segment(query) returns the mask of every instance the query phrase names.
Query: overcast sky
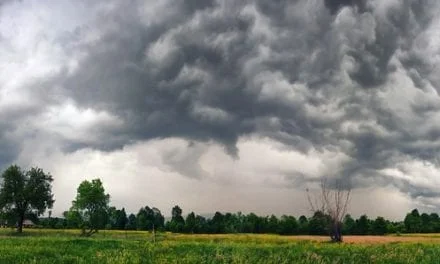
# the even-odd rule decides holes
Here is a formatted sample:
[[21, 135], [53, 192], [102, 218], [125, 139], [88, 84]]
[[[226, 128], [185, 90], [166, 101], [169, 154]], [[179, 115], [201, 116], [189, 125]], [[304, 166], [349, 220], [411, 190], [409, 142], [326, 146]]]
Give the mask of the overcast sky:
[[213, 0], [95, 0], [1, 0], [0, 5], [0, 169], [15, 163], [25, 168], [38, 166], [54, 175], [53, 191], [55, 195], [54, 216], [70, 207], [79, 183], [86, 179], [102, 178], [113, 205], [134, 212], [146, 205], [157, 207], [169, 216], [172, 205], [179, 204], [185, 212], [208, 213], [217, 211], [254, 212], [261, 214], [310, 214], [305, 193], [306, 188], [313, 188], [321, 177], [341, 179], [354, 189], [349, 213], [357, 216], [364, 213], [402, 219], [407, 211], [415, 207], [428, 212], [440, 210], [440, 1], [436, 0], [251, 0], [247, 1]]

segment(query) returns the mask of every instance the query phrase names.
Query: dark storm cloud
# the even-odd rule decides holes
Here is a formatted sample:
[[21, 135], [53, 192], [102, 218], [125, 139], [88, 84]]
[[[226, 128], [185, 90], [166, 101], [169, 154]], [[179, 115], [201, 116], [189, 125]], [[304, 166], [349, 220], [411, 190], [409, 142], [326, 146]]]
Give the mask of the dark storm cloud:
[[12, 163], [20, 153], [22, 147], [22, 143], [20, 138], [15, 135], [18, 126], [17, 121], [23, 120], [19, 117], [24, 114], [30, 113], [26, 111], [19, 111], [19, 114], [15, 111], [4, 111], [3, 109], [3, 113], [0, 113], [0, 174], [4, 168]]
[[[252, 76], [244, 76], [243, 71], [245, 63], [257, 55], [259, 40], [253, 38], [250, 28], [254, 23], [254, 18], [239, 13], [244, 6], [229, 3], [222, 7], [218, 6], [213, 7], [199, 6], [206, 11], [199, 11], [197, 18], [179, 11], [189, 9], [185, 4], [174, 12], [183, 17], [174, 19], [175, 23], [165, 21], [161, 24], [148, 27], [133, 25], [133, 21], [120, 21], [126, 33], [121, 35], [119, 30], [108, 34], [96, 45], [85, 48], [90, 55], [88, 60], [75, 75], [65, 80], [64, 85], [80, 103], [88, 106], [109, 108], [125, 119], [129, 128], [127, 137], [144, 138], [178, 136], [201, 140], [215, 139], [226, 145], [230, 153], [235, 153], [234, 146], [238, 136], [255, 131], [255, 117], [273, 115], [286, 117], [282, 130], [290, 134], [308, 133], [311, 128], [301, 116], [302, 106], [280, 105], [276, 101], [258, 102], [258, 87], [254, 88]], [[290, 79], [289, 68], [296, 63], [269, 58], [265, 65], [260, 65], [269, 71], [278, 70], [285, 72], [282, 77]], [[144, 54], [156, 44], [168, 39], [176, 49], [157, 51], [163, 53], [161, 59], [156, 62]], [[281, 43], [273, 48], [284, 52], [286, 44]], [[170, 28], [157, 35], [155, 28]], [[292, 114], [287, 114], [291, 109], [299, 112]], [[107, 43], [112, 43], [112, 48], [108, 50]], [[257, 69], [253, 69], [252, 75], [258, 74]], [[213, 43], [216, 36], [220, 43]], [[218, 16], [213, 16], [213, 12], [220, 12]], [[194, 28], [190, 27], [189, 23], [195, 23]], [[196, 5], [190, 5], [193, 10]], [[115, 65], [115, 61], [122, 62]], [[223, 37], [225, 42], [221, 43]]]
[[[143, 138], [164, 137], [177, 135], [200, 140], [207, 140], [213, 138], [225, 144], [231, 153], [235, 152], [234, 145], [238, 135], [251, 131], [249, 125], [241, 123], [242, 119], [235, 118], [237, 114], [252, 117], [251, 109], [242, 108], [252, 102], [245, 95], [243, 79], [239, 74], [239, 57], [246, 53], [245, 38], [246, 30], [251, 22], [236, 17], [231, 9], [231, 21], [224, 21], [224, 17], [220, 17], [216, 20], [203, 15], [196, 31], [187, 28], [175, 29], [180, 24], [191, 19], [194, 11], [213, 8], [205, 2], [191, 1], [177, 7], [171, 6], [181, 18], [175, 18], [175, 24], [165, 25], [171, 21], [165, 21], [161, 24], [144, 27], [127, 18], [116, 18], [120, 28], [126, 30], [125, 34], [116, 31], [106, 35], [99, 41], [98, 45], [82, 47], [90, 56], [75, 75], [63, 81], [63, 84], [81, 104], [99, 108], [109, 108], [127, 121], [126, 138]], [[170, 33], [178, 49], [172, 51], [162, 50], [165, 59], [155, 62], [145, 58], [145, 53], [157, 41], [159, 42]], [[229, 32], [236, 34], [238, 38], [231, 46], [216, 47], [204, 42], [205, 35]], [[192, 75], [193, 69], [205, 72], [211, 80]], [[164, 28], [164, 32], [157, 33], [157, 28]], [[185, 66], [189, 72], [185, 73]], [[174, 30], [178, 32], [169, 33]]]
[[20, 149], [18, 148], [17, 147], [17, 142], [12, 142], [6, 138], [0, 135], [0, 149], [3, 151], [0, 151], [0, 171], [3, 171], [4, 168], [13, 162], [19, 153]]
[[337, 13], [341, 8], [347, 6], [357, 8], [359, 12], [365, 12], [367, 7], [367, 0], [326, 0], [324, 1], [326, 6], [330, 11], [333, 14]]
[[[429, 7], [429, 1], [423, 1], [426, 3], [417, 4], [416, 1], [403, 1], [399, 7], [388, 9], [384, 20], [375, 20], [378, 23], [376, 31], [376, 42], [366, 45], [365, 50], [360, 50], [353, 51], [352, 56], [359, 62], [360, 66], [357, 71], [351, 74], [351, 77], [364, 87], [374, 87], [384, 82], [389, 72], [395, 70], [395, 66], [389, 64], [389, 60], [395, 53], [397, 49], [410, 49], [417, 34], [426, 29], [431, 19], [427, 11]], [[411, 61], [407, 61], [408, 65], [412, 65]]]
[[[152, 13], [145, 13], [149, 6], [140, 1], [114, 1], [115, 7], [109, 11], [102, 11], [94, 22], [79, 29], [63, 42], [71, 57], [82, 54], [78, 69], [71, 75], [67, 70], [44, 83], [45, 87], [62, 87], [64, 95], [71, 98], [81, 107], [107, 111], [124, 121], [123, 127], [102, 128], [103, 137], [92, 143], [69, 141], [65, 150], [72, 151], [86, 146], [107, 150], [121, 147], [134, 141], [175, 136], [197, 141], [214, 140], [221, 143], [231, 155], [237, 155], [236, 141], [240, 136], [252, 134], [273, 138], [298, 151], [308, 154], [311, 149], [340, 151], [351, 158], [337, 174], [353, 179], [354, 185], [373, 184], [381, 179], [375, 171], [394, 165], [402, 155], [430, 160], [439, 148], [434, 144], [427, 147], [416, 145], [418, 140], [436, 141], [440, 135], [434, 126], [419, 131], [407, 124], [420, 124], [426, 114], [438, 109], [438, 103], [430, 101], [424, 97], [410, 107], [411, 115], [404, 120], [379, 96], [390, 89], [390, 76], [401, 70], [420, 88], [436, 81], [429, 79], [433, 72], [422, 55], [413, 51], [415, 40], [432, 22], [434, 16], [431, 11], [438, 2], [428, 1], [403, 1], [386, 8], [379, 5], [379, 1], [256, 1], [193, 1], [161, 2]], [[201, 155], [197, 151], [187, 159], [171, 154], [163, 158], [170, 166], [198, 178], [204, 177], [202, 169], [197, 167], [185, 170], [185, 163], [196, 161]], [[300, 175], [294, 181], [305, 182], [306, 175]]]

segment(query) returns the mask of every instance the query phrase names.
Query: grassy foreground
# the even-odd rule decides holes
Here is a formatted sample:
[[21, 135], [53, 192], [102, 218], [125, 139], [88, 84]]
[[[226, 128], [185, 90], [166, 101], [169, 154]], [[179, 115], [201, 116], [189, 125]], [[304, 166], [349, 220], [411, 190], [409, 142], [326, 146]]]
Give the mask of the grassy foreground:
[[297, 237], [282, 237], [274, 235], [188, 235], [162, 234], [157, 237], [157, 241], [153, 244], [151, 234], [147, 232], [136, 232], [104, 231], [91, 238], [79, 238], [76, 231], [26, 230], [24, 235], [20, 236], [11, 235], [10, 230], [0, 230], [0, 263], [440, 263], [440, 240], [438, 236], [424, 237], [411, 236], [407, 242], [367, 243], [353, 243], [335, 244], [323, 242], [323, 238]]

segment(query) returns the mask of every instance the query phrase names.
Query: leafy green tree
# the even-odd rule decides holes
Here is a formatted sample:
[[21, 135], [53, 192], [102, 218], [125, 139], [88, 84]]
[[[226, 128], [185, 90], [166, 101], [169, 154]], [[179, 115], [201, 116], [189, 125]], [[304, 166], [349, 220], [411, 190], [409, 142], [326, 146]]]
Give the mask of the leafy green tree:
[[165, 218], [161, 213], [161, 212], [158, 208], [154, 207], [152, 208], [153, 216], [153, 221], [154, 227], [156, 230], [160, 230], [163, 229], [165, 220]]
[[298, 232], [298, 223], [294, 216], [289, 216], [283, 215], [280, 220], [279, 223], [279, 234], [284, 235], [290, 235], [297, 234]]
[[355, 233], [356, 223], [355, 221], [350, 214], [348, 214], [344, 217], [343, 228], [343, 233], [346, 234], [353, 234]]
[[372, 225], [372, 230], [373, 234], [378, 235], [383, 235], [387, 233], [388, 232], [387, 227], [387, 221], [382, 217], [377, 217], [374, 221]]
[[356, 219], [356, 234], [361, 235], [366, 235], [370, 233], [371, 228], [370, 221], [366, 215], [362, 215], [357, 221]]
[[129, 230], [136, 230], [137, 228], [137, 220], [135, 215], [134, 214], [131, 214], [128, 216], [128, 220], [126, 225], [126, 229]]
[[225, 233], [238, 233], [239, 231], [239, 227], [240, 225], [239, 220], [236, 214], [230, 213], [229, 212], [225, 214], [224, 219], [225, 229]]
[[388, 224], [387, 229], [388, 233], [394, 233], [399, 234], [404, 233], [406, 229], [405, 226], [403, 222], [388, 222]]
[[80, 228], [80, 227], [82, 224], [82, 219], [80, 214], [78, 211], [70, 210], [63, 212], [64, 219], [65, 217], [67, 224], [68, 229], [69, 228]]
[[[245, 217], [244, 226], [244, 232], [249, 233], [259, 233], [260, 227], [259, 218], [256, 214], [252, 213], [250, 213]], [[221, 214], [217, 216], [220, 220]], [[220, 222], [219, 220], [216, 222]]]
[[331, 220], [329, 216], [320, 211], [316, 211], [313, 216], [309, 221], [309, 233], [312, 235], [328, 235], [329, 233], [329, 229]]
[[137, 221], [137, 229], [140, 230], [152, 230], [153, 228], [153, 221], [154, 219], [153, 212], [150, 207], [146, 206], [145, 207], [140, 209], [136, 217]]
[[125, 210], [125, 208], [120, 209], [122, 210], [117, 210], [116, 213], [116, 217], [115, 228], [119, 230], [124, 230], [128, 221], [127, 216]]
[[195, 231], [196, 225], [196, 217], [193, 211], [187, 215], [185, 223], [185, 232], [192, 233], [196, 232]]
[[197, 233], [207, 233], [207, 221], [205, 217], [198, 215], [197, 215], [195, 219], [195, 225], [194, 232]]
[[274, 215], [271, 215], [268, 220], [267, 232], [269, 233], [276, 234], [278, 231], [279, 222], [278, 218]]
[[140, 209], [136, 217], [137, 221], [137, 229], [140, 230], [145, 230], [162, 229], [164, 226], [164, 217], [161, 213], [159, 209], [155, 208], [156, 207], [150, 208], [149, 206], [145, 206], [145, 207]]
[[77, 189], [77, 194], [76, 199], [72, 202], [71, 213], [76, 214], [76, 216], [80, 216], [82, 235], [85, 236], [89, 236], [95, 233], [100, 229], [105, 227], [107, 220], [107, 213], [110, 196], [105, 194], [105, 190], [100, 179], [95, 179], [91, 181], [84, 180]]
[[430, 216], [430, 221], [432, 226], [433, 232], [437, 233], [440, 232], [440, 218], [438, 214], [436, 213], [432, 213], [428, 216]]
[[127, 222], [127, 218], [124, 207], [122, 210], [111, 207], [108, 210], [107, 215], [108, 213], [108, 224], [110, 225], [111, 229], [124, 230]]
[[421, 226], [421, 230], [419, 230], [423, 233], [430, 233], [434, 232], [434, 229], [433, 224], [430, 217], [427, 213], [422, 213], [420, 216]]
[[116, 207], [112, 206], [107, 209], [107, 220], [106, 229], [115, 229], [116, 223], [116, 211], [117, 211]]
[[417, 209], [415, 209], [410, 212], [412, 213], [408, 213], [405, 218], [404, 221], [405, 226], [408, 233], [417, 233], [421, 231], [422, 225], [420, 215]]
[[172, 208], [172, 217], [171, 221], [167, 223], [167, 229], [172, 232], [181, 232], [184, 230], [185, 222], [185, 221], [182, 215], [182, 209], [177, 205]]
[[172, 208], [172, 220], [173, 220], [179, 223], [184, 223], [184, 220], [182, 216], [182, 209], [177, 205]]
[[301, 215], [298, 220], [299, 224], [298, 230], [299, 234], [306, 235], [304, 234], [309, 234], [309, 230], [308, 221], [307, 217], [303, 215]]
[[63, 229], [67, 227], [67, 224], [66, 219], [57, 217], [53, 217], [49, 218], [45, 218], [43, 222], [41, 220], [38, 224], [46, 228], [61, 229]]
[[52, 176], [39, 168], [32, 168], [28, 171], [24, 171], [19, 167], [13, 164], [2, 173], [2, 181], [0, 189], [0, 209], [6, 214], [9, 219], [14, 219], [17, 223], [17, 232], [21, 233], [25, 218], [36, 219], [39, 215], [43, 214], [46, 209], [52, 207], [54, 202], [51, 184], [53, 180]]

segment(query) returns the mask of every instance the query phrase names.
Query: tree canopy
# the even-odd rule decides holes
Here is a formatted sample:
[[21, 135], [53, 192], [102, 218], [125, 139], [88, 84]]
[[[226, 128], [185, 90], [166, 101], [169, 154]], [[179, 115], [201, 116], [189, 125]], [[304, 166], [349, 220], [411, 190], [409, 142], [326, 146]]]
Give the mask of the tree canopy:
[[77, 194], [76, 198], [72, 203], [72, 207], [67, 215], [72, 221], [79, 221], [83, 236], [89, 236], [106, 226], [107, 220], [108, 214], [107, 214], [110, 197], [105, 191], [102, 183], [100, 179], [94, 179], [91, 181], [84, 180], [77, 189]]
[[[17, 231], [22, 233], [23, 221], [27, 219], [39, 221], [39, 226], [53, 228], [81, 228], [82, 235], [89, 236], [103, 228], [126, 230], [152, 230], [193, 233], [274, 233], [284, 235], [296, 235], [300, 234], [321, 235], [334, 234], [335, 218], [340, 234], [365, 235], [380, 235], [392, 233], [413, 233], [417, 232], [426, 233], [440, 232], [440, 216], [436, 213], [420, 213], [416, 208], [408, 213], [403, 221], [390, 221], [380, 216], [370, 220], [367, 215], [362, 215], [357, 219], [347, 214], [340, 220], [348, 201], [348, 195], [343, 196], [336, 192], [333, 197], [344, 202], [334, 208], [343, 208], [338, 211], [337, 218], [331, 213], [335, 210], [317, 210], [311, 217], [301, 216], [297, 218], [288, 215], [276, 216], [259, 216], [253, 213], [246, 214], [240, 213], [225, 213], [217, 212], [209, 217], [202, 216], [191, 212], [184, 217], [182, 209], [176, 204], [171, 211], [171, 219], [165, 223], [165, 218], [157, 207], [144, 206], [135, 214], [128, 214], [124, 208], [109, 207], [110, 195], [105, 193], [104, 186], [100, 179], [81, 182], [77, 189], [77, 194], [69, 211], [64, 212], [62, 217], [49, 217], [37, 218], [47, 209], [52, 207], [54, 202], [51, 185], [53, 181], [52, 176], [39, 168], [32, 168], [26, 171], [13, 164], [1, 174], [0, 195], [0, 218], [2, 225], [17, 226]], [[330, 206], [323, 206], [324, 209]]]
[[12, 165], [3, 172], [2, 177], [2, 183], [0, 189], [0, 207], [9, 221], [17, 222], [17, 231], [21, 233], [25, 218], [35, 219], [44, 212], [47, 208], [51, 208], [54, 202], [51, 184], [53, 180], [52, 176], [39, 168], [32, 168], [28, 171], [24, 171], [18, 166]]

